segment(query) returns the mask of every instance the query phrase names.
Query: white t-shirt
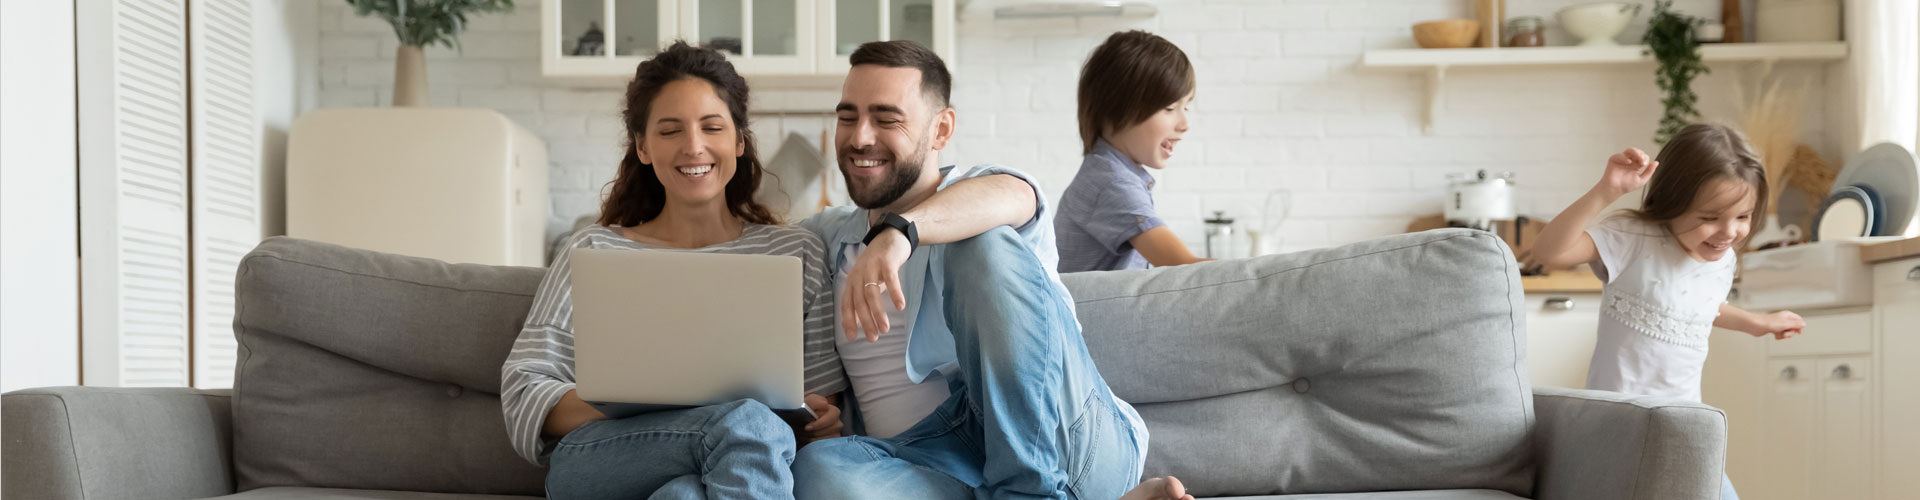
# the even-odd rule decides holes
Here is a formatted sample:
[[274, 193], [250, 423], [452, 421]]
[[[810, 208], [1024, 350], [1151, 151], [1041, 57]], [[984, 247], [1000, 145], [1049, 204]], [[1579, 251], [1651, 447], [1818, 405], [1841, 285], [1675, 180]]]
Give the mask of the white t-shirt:
[[1712, 324], [1731, 287], [1737, 258], [1730, 252], [1713, 262], [1699, 262], [1688, 256], [1664, 225], [1614, 217], [1588, 229], [1600, 257], [1595, 269], [1605, 283], [1597, 340], [1588, 375], [1586, 388], [1700, 401], [1701, 372], [1707, 356]]
[[[840, 315], [836, 314], [835, 329], [838, 351], [857, 400], [867, 435], [878, 438], [889, 438], [907, 430], [931, 413], [950, 396], [946, 375], [935, 371], [919, 383], [915, 383], [907, 376], [906, 353], [912, 328], [912, 317], [905, 311], [895, 310], [888, 303], [884, 308], [888, 315], [889, 331], [878, 336], [878, 341], [869, 342], [864, 336], [848, 341], [842, 328]], [[846, 300], [847, 287], [846, 276], [856, 258], [867, 248], [864, 244], [845, 252], [833, 282], [840, 287], [836, 293], [836, 308]], [[909, 260], [907, 268], [919, 264], [919, 269], [902, 269], [902, 277], [924, 275], [926, 261], [922, 259]]]

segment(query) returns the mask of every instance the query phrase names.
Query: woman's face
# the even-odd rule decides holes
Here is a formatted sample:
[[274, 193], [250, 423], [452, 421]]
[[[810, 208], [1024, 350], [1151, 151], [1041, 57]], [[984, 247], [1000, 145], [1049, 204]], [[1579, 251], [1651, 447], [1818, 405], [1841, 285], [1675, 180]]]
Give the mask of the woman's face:
[[744, 154], [744, 140], [731, 120], [728, 106], [707, 81], [699, 78], [686, 78], [666, 84], [651, 101], [644, 131], [634, 138], [640, 162], [650, 165], [663, 186], [669, 205], [717, 203], [725, 209], [725, 187], [735, 173], [737, 158]]
[[1195, 94], [1190, 94], [1155, 112], [1144, 121], [1113, 133], [1108, 142], [1116, 149], [1137, 163], [1155, 169], [1164, 169], [1173, 154], [1174, 148], [1188, 129], [1187, 110]]

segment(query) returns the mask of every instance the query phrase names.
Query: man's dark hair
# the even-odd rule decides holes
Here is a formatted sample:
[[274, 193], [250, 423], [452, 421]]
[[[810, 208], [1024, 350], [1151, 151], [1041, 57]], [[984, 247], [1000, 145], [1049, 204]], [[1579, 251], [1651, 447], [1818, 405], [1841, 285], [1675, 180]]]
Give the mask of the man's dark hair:
[[921, 92], [934, 104], [936, 110], [951, 107], [951, 76], [942, 59], [932, 51], [914, 42], [905, 40], [869, 42], [862, 44], [850, 56], [850, 66], [873, 65], [897, 68], [911, 68], [919, 70], [922, 76]]

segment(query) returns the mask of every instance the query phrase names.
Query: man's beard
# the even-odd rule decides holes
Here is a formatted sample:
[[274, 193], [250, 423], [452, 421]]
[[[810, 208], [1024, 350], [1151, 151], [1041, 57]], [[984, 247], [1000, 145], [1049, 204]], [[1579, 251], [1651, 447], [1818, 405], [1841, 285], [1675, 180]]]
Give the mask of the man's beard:
[[849, 167], [844, 164], [841, 169], [851, 198], [857, 206], [870, 210], [886, 207], [897, 201], [911, 189], [920, 175], [925, 160], [926, 148], [917, 146], [918, 155], [904, 161], [897, 160], [889, 162], [888, 172], [875, 185], [867, 186], [864, 190], [857, 187], [849, 171]]

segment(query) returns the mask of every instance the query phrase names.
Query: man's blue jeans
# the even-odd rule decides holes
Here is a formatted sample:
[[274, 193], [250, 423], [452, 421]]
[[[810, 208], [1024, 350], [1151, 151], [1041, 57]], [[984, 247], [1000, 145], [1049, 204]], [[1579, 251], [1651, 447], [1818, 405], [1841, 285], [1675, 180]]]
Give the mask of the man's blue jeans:
[[763, 404], [750, 399], [710, 406], [645, 414], [621, 419], [592, 421], [563, 436], [552, 452], [546, 483], [547, 495], [554, 500], [613, 498], [638, 499], [779, 499], [792, 497], [791, 465], [795, 447], [793, 430]]
[[900, 435], [885, 440], [859, 436], [815, 442], [800, 450], [794, 464], [795, 496], [802, 499], [856, 499], [1073, 498], [1107, 500], [1119, 497], [1138, 483], [1141, 472], [1132, 428], [1089, 356], [1069, 304], [1070, 296], [1053, 282], [1039, 260], [1010, 228], [1002, 227], [946, 247], [946, 317], [956, 343], [959, 369], [949, 375], [950, 397], [931, 414]]

